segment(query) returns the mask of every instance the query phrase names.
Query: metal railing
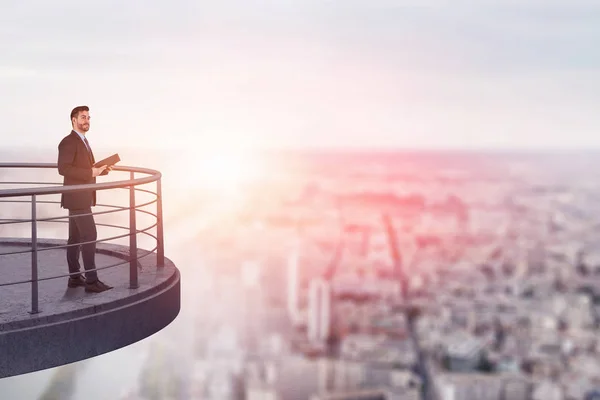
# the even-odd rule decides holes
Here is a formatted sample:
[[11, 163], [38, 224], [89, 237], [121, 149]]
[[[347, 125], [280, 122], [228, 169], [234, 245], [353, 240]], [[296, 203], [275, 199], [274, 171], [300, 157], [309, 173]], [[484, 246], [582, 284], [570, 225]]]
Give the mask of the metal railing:
[[[0, 185], [50, 185], [45, 187], [10, 189], [0, 189], [0, 203], [31, 203], [31, 219], [0, 219], [0, 225], [26, 223], [31, 223], [31, 248], [24, 250], [5, 252], [0, 252], [0, 262], [4, 256], [27, 253], [31, 253], [31, 279], [5, 283], [0, 283], [0, 289], [4, 286], [31, 283], [31, 314], [39, 313], [38, 294], [38, 281], [68, 277], [81, 274], [78, 272], [59, 275], [42, 278], [38, 278], [38, 254], [43, 251], [61, 249], [84, 244], [104, 242], [129, 237], [129, 258], [122, 262], [85, 271], [97, 271], [115, 267], [129, 263], [130, 288], [138, 288], [138, 260], [156, 252], [157, 268], [164, 268], [164, 250], [161, 183], [161, 173], [155, 170], [135, 167], [115, 166], [113, 171], [130, 173], [130, 179], [103, 183], [63, 186], [63, 182], [4, 182], [0, 181]], [[60, 245], [38, 246], [38, 222], [57, 222], [68, 223], [71, 216], [43, 218], [37, 218], [38, 212], [38, 204], [60, 204], [60, 201], [40, 201], [37, 197], [49, 195], [93, 190], [97, 191], [110, 189], [127, 189], [129, 193], [129, 206], [125, 207], [106, 204], [95, 204], [99, 207], [111, 208], [110, 210], [76, 215], [101, 215], [129, 210], [129, 226], [100, 223], [95, 225], [121, 229], [127, 229], [129, 233], [83, 243]], [[41, 163], [0, 163], [0, 169], [57, 169], [57, 164]], [[144, 234], [156, 240], [156, 246], [139, 257], [137, 245], [137, 234]], [[155, 217], [155, 223], [142, 229], [137, 229], [137, 211]], [[136, 205], [136, 192], [142, 192], [155, 196], [152, 200]], [[142, 189], [137, 186], [156, 182], [156, 191]], [[156, 203], [156, 214], [141, 208]], [[135, 173], [147, 175], [140, 178], [135, 177]], [[18, 200], [13, 198], [29, 197], [29, 200]], [[156, 227], [155, 235], [147, 232]]]

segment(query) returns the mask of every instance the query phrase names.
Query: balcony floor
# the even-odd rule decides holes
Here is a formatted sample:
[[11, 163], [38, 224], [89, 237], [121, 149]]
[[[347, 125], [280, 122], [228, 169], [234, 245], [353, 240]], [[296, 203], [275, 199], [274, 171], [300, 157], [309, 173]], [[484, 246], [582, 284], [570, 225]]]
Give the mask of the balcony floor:
[[[86, 293], [83, 287], [67, 288], [67, 276], [38, 282], [39, 313], [31, 315], [31, 283], [0, 287], [0, 348], [3, 352], [7, 349], [14, 354], [0, 361], [0, 377], [51, 367], [101, 354], [134, 342], [154, 333], [170, 323], [179, 312], [179, 273], [171, 261], [165, 258], [165, 268], [156, 268], [156, 254], [151, 254], [138, 260], [138, 289], [129, 289], [129, 263], [98, 271], [100, 279], [115, 288], [101, 293]], [[31, 253], [0, 256], [0, 284], [31, 279]], [[39, 279], [68, 273], [65, 249], [38, 251], [38, 280]], [[129, 257], [128, 247], [108, 244], [98, 244], [96, 263], [98, 268], [124, 261]], [[24, 358], [24, 350], [37, 351], [35, 343], [46, 352], [47, 359], [32, 363], [21, 362], [21, 367], [15, 369], [9, 359]], [[27, 240], [13, 239], [0, 239], [0, 253], [25, 250], [30, 246]], [[105, 337], [101, 337], [97, 332], [88, 332], [89, 339], [75, 331], [88, 327], [91, 331], [95, 325]], [[64, 241], [40, 239], [39, 250], [45, 246], [63, 244]], [[29, 340], [26, 349], [18, 350], [19, 342]], [[79, 348], [74, 350], [67, 349], [65, 357], [57, 355], [68, 346]], [[77, 341], [78, 346], [72, 346], [68, 339]], [[146, 250], [140, 250], [138, 255], [146, 254]], [[49, 336], [63, 333], [61, 337]], [[47, 348], [56, 348], [52, 352]]]

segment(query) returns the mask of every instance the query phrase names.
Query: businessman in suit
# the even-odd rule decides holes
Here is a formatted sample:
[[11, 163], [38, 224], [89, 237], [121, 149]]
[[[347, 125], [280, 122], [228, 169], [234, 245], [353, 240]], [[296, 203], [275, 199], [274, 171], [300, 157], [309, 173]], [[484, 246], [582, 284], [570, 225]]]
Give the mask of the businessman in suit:
[[[68, 280], [68, 287], [85, 287], [85, 292], [99, 293], [113, 288], [99, 280], [97, 272], [93, 271], [96, 267], [95, 262], [97, 231], [91, 207], [96, 205], [96, 190], [70, 193], [63, 193], [61, 197], [61, 207], [69, 210], [69, 231], [68, 244], [73, 246], [67, 248], [67, 260], [70, 276]], [[58, 147], [58, 171], [64, 178], [64, 185], [92, 184], [96, 182], [96, 176], [105, 174], [113, 168], [109, 166], [94, 167], [94, 156], [86, 136], [90, 126], [89, 108], [85, 106], [78, 106], [73, 109], [70, 115], [72, 126], [72, 130], [70, 134], [63, 138]], [[81, 250], [86, 278], [84, 279], [80, 273], [79, 255]]]

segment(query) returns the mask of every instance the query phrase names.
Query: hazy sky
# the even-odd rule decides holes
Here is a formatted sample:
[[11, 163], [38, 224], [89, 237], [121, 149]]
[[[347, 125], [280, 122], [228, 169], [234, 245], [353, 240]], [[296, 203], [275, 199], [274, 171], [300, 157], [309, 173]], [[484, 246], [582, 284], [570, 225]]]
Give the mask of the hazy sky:
[[272, 146], [514, 147], [600, 147], [600, 1], [430, 1], [374, 0], [356, 1], [278, 0], [162, 1], [0, 0], [0, 138], [4, 145], [54, 146], [70, 131], [69, 112], [75, 105], [88, 104], [93, 123], [89, 141], [99, 146], [138, 145], [143, 147]]

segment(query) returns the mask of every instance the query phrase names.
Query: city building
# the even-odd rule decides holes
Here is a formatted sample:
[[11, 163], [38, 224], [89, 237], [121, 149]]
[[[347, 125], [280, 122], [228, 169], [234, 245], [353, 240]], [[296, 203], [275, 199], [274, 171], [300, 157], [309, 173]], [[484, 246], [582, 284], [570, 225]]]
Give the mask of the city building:
[[327, 340], [330, 332], [331, 310], [331, 293], [329, 283], [322, 279], [319, 278], [311, 280], [309, 288], [309, 304], [308, 327], [308, 339], [315, 342], [323, 342]]
[[478, 339], [466, 336], [459, 336], [450, 340], [446, 350], [447, 368], [453, 372], [473, 372], [477, 371], [481, 364], [483, 359], [483, 345]]
[[299, 278], [299, 244], [297, 240], [287, 260], [287, 307], [289, 318], [294, 325], [300, 321], [299, 302], [300, 279]]

